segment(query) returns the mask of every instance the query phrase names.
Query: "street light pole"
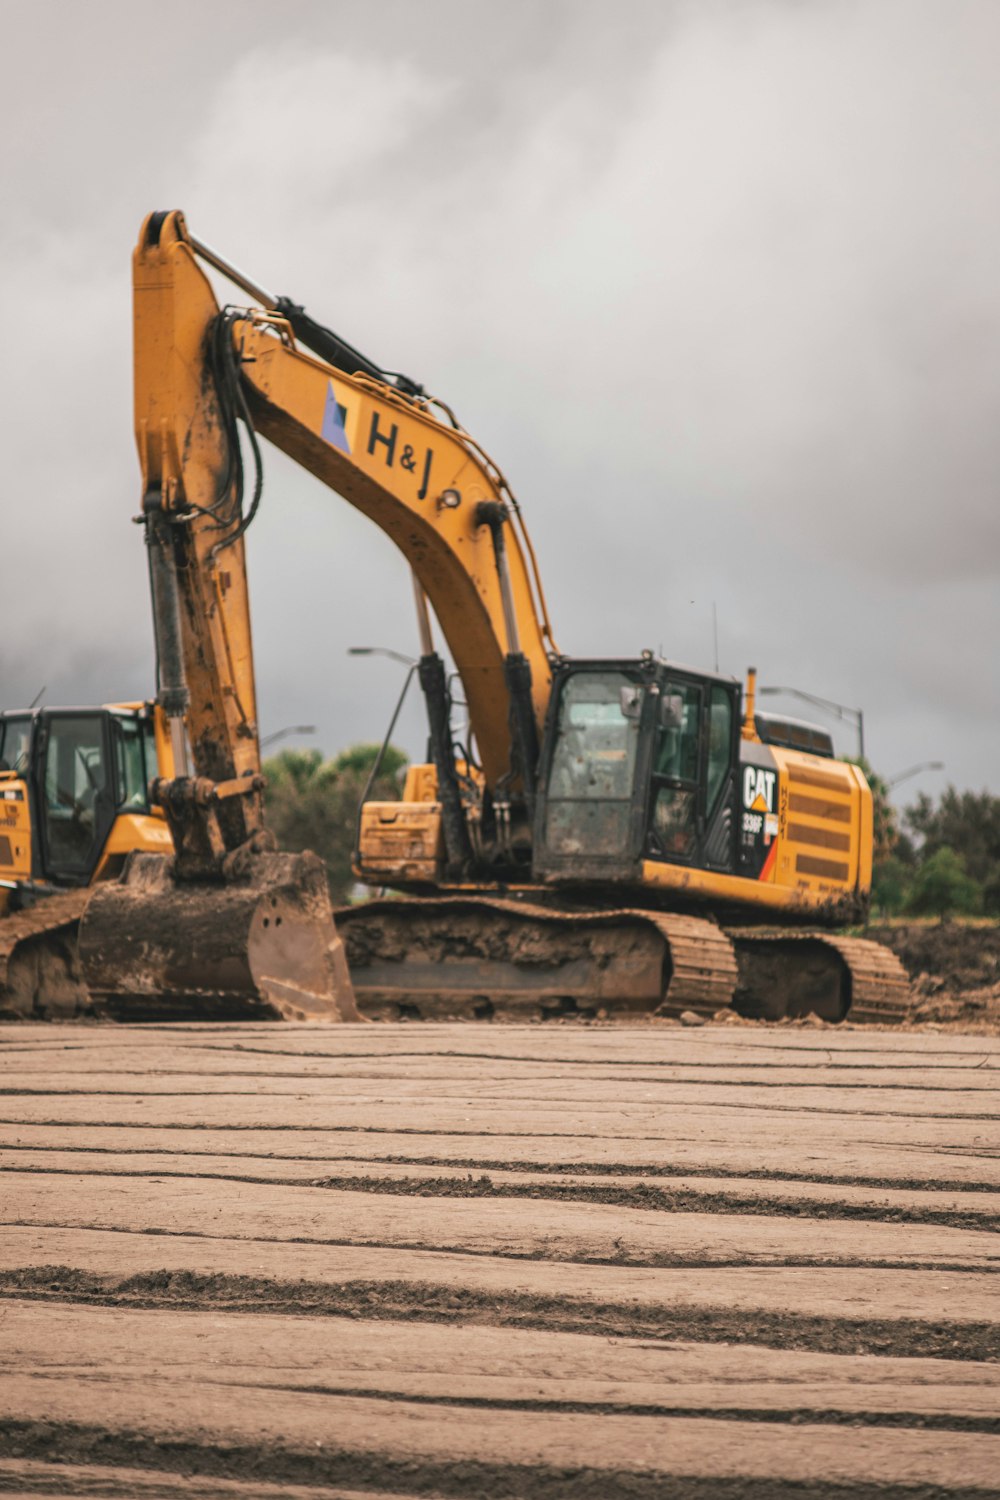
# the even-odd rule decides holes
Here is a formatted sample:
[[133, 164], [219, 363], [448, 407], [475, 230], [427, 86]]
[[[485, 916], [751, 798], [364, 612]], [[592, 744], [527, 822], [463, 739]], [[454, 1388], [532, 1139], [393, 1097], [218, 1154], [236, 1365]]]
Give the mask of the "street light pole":
[[859, 757], [862, 761], [865, 757], [864, 728], [863, 709], [850, 707], [796, 688], [781, 686], [760, 686], [757, 690], [760, 695], [785, 694], [799, 699], [833, 714], [840, 719], [853, 722], [857, 730]]
[[944, 768], [944, 763], [940, 761], [927, 761], [917, 764], [901, 772], [886, 780], [887, 787], [891, 788], [925, 770], [939, 770]]
[[419, 665], [418, 660], [388, 648], [366, 647], [350, 647], [347, 654], [357, 656], [380, 655], [407, 666], [407, 672], [386, 733], [375, 759], [359, 802], [355, 830], [355, 845], [353, 853], [356, 861], [360, 859], [360, 840], [362, 811], [379, 773], [415, 672]]

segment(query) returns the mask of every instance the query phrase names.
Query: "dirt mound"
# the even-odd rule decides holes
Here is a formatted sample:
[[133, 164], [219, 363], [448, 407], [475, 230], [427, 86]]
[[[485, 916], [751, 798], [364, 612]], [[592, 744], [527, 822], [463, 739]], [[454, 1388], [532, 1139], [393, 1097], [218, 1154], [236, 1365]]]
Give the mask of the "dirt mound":
[[909, 1018], [911, 1022], [961, 1026], [963, 1030], [1000, 1030], [1000, 923], [945, 920], [941, 922], [915, 922], [871, 927], [866, 935], [894, 950], [913, 981], [915, 1005]]
[[987, 988], [1000, 982], [1000, 923], [969, 922], [947, 920], [940, 922], [905, 923], [870, 927], [867, 936], [891, 948], [899, 957], [910, 976], [916, 981], [922, 976], [941, 981], [941, 987], [954, 994]]

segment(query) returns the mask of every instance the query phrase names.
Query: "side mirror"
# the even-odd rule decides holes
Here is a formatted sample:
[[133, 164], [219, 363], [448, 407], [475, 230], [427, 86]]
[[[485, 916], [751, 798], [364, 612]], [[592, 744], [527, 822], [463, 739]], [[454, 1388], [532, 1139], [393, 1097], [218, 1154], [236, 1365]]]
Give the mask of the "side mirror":
[[623, 717], [629, 720], [638, 721], [641, 715], [643, 692], [642, 686], [636, 685], [629, 685], [620, 688], [620, 707]]

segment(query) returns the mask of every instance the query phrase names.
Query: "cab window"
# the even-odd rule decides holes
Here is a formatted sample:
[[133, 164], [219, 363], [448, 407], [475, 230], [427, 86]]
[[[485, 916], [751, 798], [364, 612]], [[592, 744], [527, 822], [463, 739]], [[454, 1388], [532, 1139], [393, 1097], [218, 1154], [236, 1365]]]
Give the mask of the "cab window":
[[667, 681], [660, 700], [659, 723], [653, 770], [650, 839], [652, 851], [668, 859], [687, 859], [693, 854], [697, 830], [697, 796], [701, 691], [696, 685]]
[[117, 717], [113, 720], [116, 751], [116, 802], [119, 807], [136, 810], [148, 810], [147, 789], [149, 777], [155, 773], [155, 764], [152, 772], [146, 772], [147, 730], [150, 740], [152, 736], [152, 725], [133, 717]]
[[556, 798], [605, 799], [628, 800], [631, 796], [638, 736], [638, 717], [625, 711], [632, 701], [623, 703], [623, 694], [630, 692], [631, 684], [622, 673], [578, 673], [566, 682], [560, 702], [556, 745], [549, 787], [550, 796]]
[[730, 694], [721, 686], [714, 686], [711, 691], [709, 714], [707, 789], [706, 803], [709, 817], [714, 813], [730, 767], [732, 750], [732, 700]]
[[0, 771], [13, 771], [21, 775], [28, 771], [31, 730], [31, 717], [26, 715], [0, 720]]
[[640, 724], [641, 686], [625, 673], [610, 670], [578, 672], [566, 680], [560, 695], [555, 743], [549, 776], [544, 838], [551, 853], [561, 856], [621, 857], [628, 844]]
[[107, 766], [104, 749], [102, 716], [98, 714], [55, 716], [49, 723], [44, 765], [45, 834], [50, 862], [56, 870], [84, 873], [91, 867], [100, 843], [100, 810], [108, 799]]

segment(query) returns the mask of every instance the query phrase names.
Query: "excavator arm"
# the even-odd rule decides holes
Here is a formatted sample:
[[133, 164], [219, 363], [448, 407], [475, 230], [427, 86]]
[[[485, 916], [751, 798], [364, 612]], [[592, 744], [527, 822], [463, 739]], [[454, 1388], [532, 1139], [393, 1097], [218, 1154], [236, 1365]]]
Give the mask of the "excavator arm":
[[252, 314], [238, 326], [246, 392], [257, 430], [377, 524], [405, 555], [437, 618], [464, 687], [487, 784], [495, 785], [509, 770], [511, 688], [504, 670], [509, 655], [521, 655], [530, 668], [532, 711], [540, 734], [547, 707], [551, 677], [547, 628], [535, 603], [533, 581], [504, 479], [465, 432], [438, 417], [425, 399], [405, 395], [367, 377], [335, 371], [294, 344], [289, 324]]
[[96, 998], [128, 1015], [270, 1015], [331, 1020], [360, 1019], [330, 905], [324, 867], [316, 855], [277, 853], [264, 821], [244, 537], [260, 500], [260, 465], [251, 489], [246, 477], [237, 422], [245, 424], [252, 453], [258, 455], [234, 345], [245, 320], [220, 308], [177, 214], [152, 214], [145, 222], [134, 257], [135, 427], [142, 477], [142, 522], [147, 543], [157, 661], [157, 700], [169, 726], [175, 774], [155, 780], [150, 797], [165, 810], [174, 846], [174, 857], [133, 852], [120, 882], [93, 892], [80, 928], [80, 955], [88, 988]]
[[[179, 216], [153, 214], [147, 220], [134, 256], [135, 428], [142, 478], [142, 515], [148, 551], [157, 656], [158, 698], [169, 722], [177, 776], [157, 787], [174, 835], [178, 860], [190, 873], [210, 875], [221, 861], [260, 837], [263, 824], [255, 687], [243, 536], [255, 506], [246, 503], [242, 453], [235, 425], [241, 396], [212, 288], [172, 221]], [[195, 776], [189, 776], [186, 735], [190, 737]]]

